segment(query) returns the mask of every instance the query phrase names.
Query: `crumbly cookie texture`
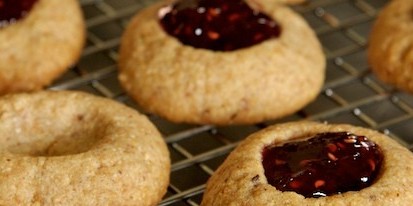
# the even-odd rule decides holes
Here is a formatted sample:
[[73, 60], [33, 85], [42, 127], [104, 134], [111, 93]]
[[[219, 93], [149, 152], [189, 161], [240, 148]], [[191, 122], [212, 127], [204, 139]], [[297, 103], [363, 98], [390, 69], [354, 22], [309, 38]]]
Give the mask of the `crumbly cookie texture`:
[[167, 2], [160, 2], [140, 11], [131, 21], [122, 38], [119, 62], [120, 73], [119, 78], [121, 83], [129, 95], [133, 97], [142, 107], [171, 121], [201, 124], [216, 124], [220, 125], [237, 124], [249, 124], [280, 117], [293, 113], [305, 106], [317, 96], [323, 84], [325, 67], [325, 58], [318, 40], [314, 33], [303, 19], [287, 7], [282, 6], [270, 7], [263, 7], [263, 11], [276, 20], [281, 26], [282, 32], [279, 38], [271, 39], [250, 47], [229, 52], [221, 52], [194, 48], [183, 44], [163, 31], [159, 22], [158, 12], [161, 7], [167, 5]]
[[158, 131], [145, 116], [139, 114], [134, 110], [114, 101], [84, 93], [63, 91], [43, 91], [39, 93], [6, 95], [0, 99], [0, 205], [140, 205], [149, 206], [156, 205], [165, 193], [169, 180], [170, 164], [169, 155], [166, 145]]
[[[332, 125], [310, 122], [295, 122], [271, 126], [250, 136], [235, 149], [215, 172], [208, 181], [203, 200], [201, 205], [206, 206], [249, 205], [289, 205], [293, 206], [310, 205], [363, 205], [367, 206], [388, 205], [410, 205], [413, 200], [413, 165], [408, 163], [413, 162], [413, 154], [404, 147], [388, 137], [378, 132], [369, 129], [342, 124]], [[280, 144], [284, 142], [307, 137], [324, 132], [350, 132], [354, 134], [366, 136], [380, 146], [384, 156], [383, 165], [375, 183], [372, 185], [359, 191], [353, 191], [320, 198], [305, 198], [301, 195], [294, 192], [281, 192], [267, 182], [262, 163], [262, 151], [264, 147], [273, 144]]]
[[48, 85], [77, 61], [82, 51], [85, 39], [85, 26], [78, 0], [38, 0], [26, 17], [20, 20], [16, 23], [0, 29], [0, 94], [13, 92], [38, 90]]
[[385, 82], [395, 85], [398, 88], [406, 91], [413, 92], [413, 19], [413, 1], [391, 1], [379, 14], [371, 32], [368, 53], [368, 59], [372, 69], [379, 78]]

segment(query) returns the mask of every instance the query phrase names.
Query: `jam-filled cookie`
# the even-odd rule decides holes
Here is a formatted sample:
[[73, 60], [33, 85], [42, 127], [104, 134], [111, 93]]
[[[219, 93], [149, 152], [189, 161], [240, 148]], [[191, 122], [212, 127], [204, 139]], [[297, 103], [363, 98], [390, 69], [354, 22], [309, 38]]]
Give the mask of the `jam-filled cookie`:
[[79, 4], [77, 0], [0, 0], [0, 94], [12, 92], [38, 90], [49, 84], [56, 78], [69, 68], [80, 56], [85, 40], [85, 29], [84, 22]]
[[371, 206], [384, 205], [410, 205], [413, 199], [413, 154], [407, 149], [388, 137], [378, 132], [368, 129], [343, 124], [331, 125], [312, 122], [295, 122], [275, 125], [251, 135], [234, 150], [208, 181], [202, 202], [202, 206], [247, 205], [289, 205], [293, 206], [312, 205], [326, 206], [331, 205], [367, 205]]
[[368, 58], [372, 69], [380, 79], [388, 83], [395, 85], [396, 87], [406, 91], [413, 92], [413, 10], [413, 1], [391, 1], [380, 13], [373, 27], [370, 37], [368, 52]]
[[303, 107], [317, 96], [324, 80], [325, 60], [320, 44], [315, 34], [301, 17], [285, 6], [268, 7], [241, 0], [182, 0], [171, 2], [161, 2], [144, 9], [132, 19], [122, 38], [119, 63], [120, 74], [119, 78], [126, 91], [144, 108], [171, 121], [204, 124], [247, 124], [280, 117], [293, 113]]

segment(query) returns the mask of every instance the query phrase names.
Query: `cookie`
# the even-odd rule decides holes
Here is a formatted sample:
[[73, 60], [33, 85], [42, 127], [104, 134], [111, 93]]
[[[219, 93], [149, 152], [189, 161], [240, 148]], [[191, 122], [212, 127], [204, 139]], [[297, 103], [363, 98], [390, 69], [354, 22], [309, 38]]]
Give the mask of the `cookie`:
[[404, 147], [388, 137], [370, 129], [341, 124], [330, 125], [312, 122], [291, 122], [272, 126], [251, 135], [238, 146], [215, 172], [208, 181], [202, 202], [202, 206], [239, 205], [361, 205], [410, 205], [413, 200], [413, 165], [408, 163], [413, 162], [413, 154]]
[[14, 92], [38, 90], [48, 85], [58, 77], [77, 61], [82, 51], [85, 39], [85, 26], [78, 0], [18, 0], [14, 1], [6, 0], [0, 0], [0, 94]]
[[372, 70], [381, 80], [394, 86], [402, 90], [412, 93], [413, 91], [413, 36], [411, 35], [413, 32], [413, 20], [412, 16], [413, 8], [413, 1], [390, 1], [388, 4], [379, 14], [376, 21], [373, 26], [370, 37], [368, 49], [368, 59]]
[[[203, 1], [194, 0], [174, 3], [163, 1], [142, 10], [132, 19], [122, 37], [119, 60], [119, 80], [127, 93], [149, 112], [154, 113], [173, 122], [225, 125], [234, 124], [250, 124], [285, 116], [295, 112], [313, 100], [318, 94], [323, 84], [325, 67], [325, 58], [317, 37], [304, 20], [289, 8], [283, 6], [271, 7], [262, 6], [260, 13], [254, 10], [245, 2], [241, 0], [223, 1], [219, 0]], [[181, 24], [181, 20], [188, 22]]]
[[40, 91], [42, 92], [5, 95], [0, 100], [0, 205], [137, 205], [150, 206], [158, 204], [165, 193], [169, 182], [170, 164], [168, 149], [162, 137], [150, 121], [144, 116], [139, 114], [134, 110], [112, 100], [80, 92], [58, 91]]

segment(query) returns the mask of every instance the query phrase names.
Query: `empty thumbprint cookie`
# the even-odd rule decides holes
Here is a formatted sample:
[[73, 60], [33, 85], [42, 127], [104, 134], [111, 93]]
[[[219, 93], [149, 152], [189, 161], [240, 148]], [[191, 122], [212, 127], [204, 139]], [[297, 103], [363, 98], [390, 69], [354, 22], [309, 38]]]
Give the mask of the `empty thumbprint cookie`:
[[0, 94], [13, 92], [39, 90], [48, 85], [70, 67], [80, 56], [85, 40], [85, 29], [84, 22], [79, 4], [77, 0], [0, 0]]
[[295, 112], [313, 100], [318, 94], [324, 80], [325, 58], [316, 35], [302, 18], [287, 7], [281, 6], [268, 8], [255, 2], [239, 0], [181, 0], [172, 2], [166, 1], [160, 2], [140, 11], [131, 21], [122, 38], [119, 61], [120, 81], [125, 89], [142, 107], [171, 121], [199, 124], [215, 124], [219, 125], [238, 124], [249, 124], [281, 117]]
[[243, 141], [227, 158], [224, 162], [215, 172], [208, 181], [202, 202], [202, 206], [245, 205], [289, 205], [293, 206], [312, 205], [324, 206], [331, 205], [366, 205], [370, 206], [383, 205], [410, 205], [413, 200], [413, 154], [395, 141], [380, 133], [369, 129], [342, 124], [332, 125], [310, 122], [293, 122], [271, 126], [253, 134]]
[[368, 53], [369, 62], [373, 71], [379, 78], [385, 82], [393, 85], [400, 89], [413, 93], [413, 11], [413, 1], [390, 1], [388, 5], [380, 12], [371, 32]]
[[0, 97], [0, 205], [17, 206], [99, 206], [103, 205], [112, 206], [154, 206], [158, 204], [166, 192], [169, 181], [170, 163], [168, 148], [161, 135], [155, 127], [145, 116], [126, 106], [110, 99], [99, 97], [82, 92], [66, 91], [42, 91], [27, 93], [11, 94]]

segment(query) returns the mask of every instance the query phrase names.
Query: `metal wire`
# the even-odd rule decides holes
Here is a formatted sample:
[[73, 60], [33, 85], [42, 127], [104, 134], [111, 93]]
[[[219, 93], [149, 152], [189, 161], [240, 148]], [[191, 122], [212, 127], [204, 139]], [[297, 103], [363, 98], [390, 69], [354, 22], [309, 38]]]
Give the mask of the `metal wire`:
[[[381, 82], [369, 71], [369, 67], [366, 57], [366, 50], [370, 29], [378, 12], [389, 1], [385, 0], [312, 0], [305, 4], [294, 7], [309, 23], [316, 32], [323, 45], [328, 64], [326, 81], [323, 90], [315, 101], [295, 114], [280, 120], [269, 121], [257, 125], [222, 127], [189, 125], [172, 123], [150, 114], [148, 116], [164, 136], [170, 150], [172, 162], [171, 182], [166, 195], [160, 205], [200, 205], [205, 183], [214, 170], [218, 167], [233, 148], [248, 135], [274, 123], [305, 119], [323, 121], [334, 123], [345, 123], [372, 128], [384, 132], [405, 146], [413, 151], [413, 96], [397, 90]], [[81, 60], [75, 66], [53, 85], [50, 89], [68, 89], [85, 91], [117, 100], [142, 111], [122, 90], [117, 79], [116, 64], [120, 37], [131, 16], [156, 0], [80, 0], [87, 23], [88, 31], [88, 41]]]

